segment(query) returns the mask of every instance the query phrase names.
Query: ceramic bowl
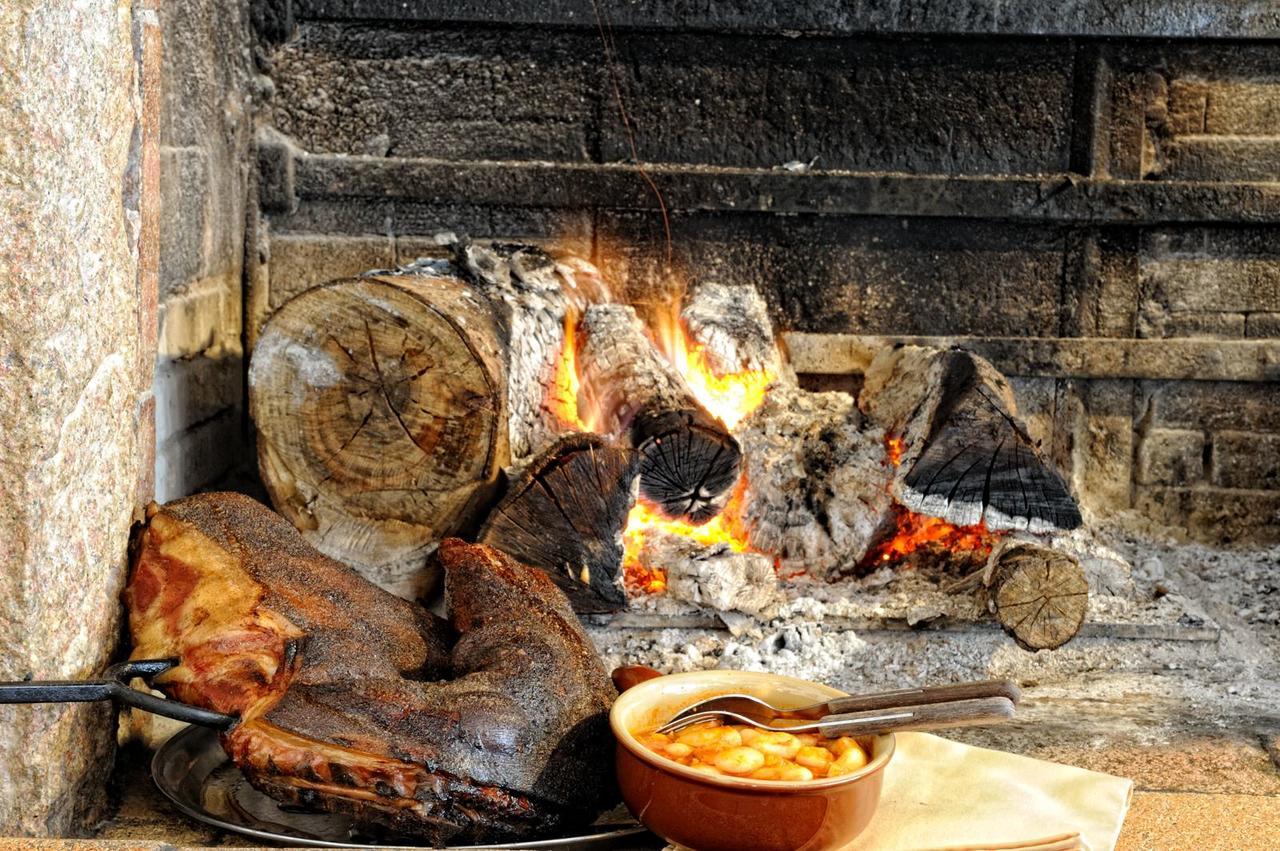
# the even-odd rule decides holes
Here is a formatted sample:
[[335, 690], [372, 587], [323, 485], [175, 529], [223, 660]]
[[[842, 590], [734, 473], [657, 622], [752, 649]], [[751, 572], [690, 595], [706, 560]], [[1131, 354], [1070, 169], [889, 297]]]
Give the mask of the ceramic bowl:
[[857, 772], [835, 778], [804, 781], [766, 781], [704, 774], [658, 755], [641, 744], [633, 734], [654, 729], [684, 707], [700, 699], [726, 693], [754, 694], [782, 708], [803, 706], [843, 694], [821, 684], [765, 673], [719, 670], [663, 676], [640, 683], [622, 693], [611, 708], [610, 723], [617, 742], [617, 777], [624, 801], [636, 818], [666, 841], [699, 851], [834, 851], [848, 847], [869, 822], [878, 804], [885, 768], [895, 750], [892, 733], [859, 740], [868, 748], [869, 764]]

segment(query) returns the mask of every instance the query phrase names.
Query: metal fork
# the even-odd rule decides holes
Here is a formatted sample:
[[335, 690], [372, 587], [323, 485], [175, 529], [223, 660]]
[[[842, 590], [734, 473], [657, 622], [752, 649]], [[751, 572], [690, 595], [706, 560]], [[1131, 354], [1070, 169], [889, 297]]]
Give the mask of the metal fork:
[[931, 730], [1000, 722], [1012, 718], [1015, 710], [1013, 702], [1006, 697], [1000, 696], [829, 715], [818, 719], [796, 719], [778, 718], [767, 722], [731, 711], [720, 709], [679, 717], [658, 728], [657, 733], [672, 733], [698, 723], [715, 720], [749, 725], [767, 731], [796, 733], [817, 732], [829, 738], [850, 735], [865, 735], [914, 730]]
[[742, 694], [719, 695], [699, 701], [680, 711], [658, 731], [667, 732], [689, 725], [680, 722], [691, 716], [704, 713], [727, 712], [748, 720], [742, 722], [765, 728], [777, 721], [814, 721], [836, 715], [919, 706], [984, 698], [1002, 697], [1015, 705], [1021, 698], [1020, 689], [1010, 680], [990, 680], [929, 687], [901, 689], [877, 693], [842, 697], [795, 709], [780, 709], [752, 695]]

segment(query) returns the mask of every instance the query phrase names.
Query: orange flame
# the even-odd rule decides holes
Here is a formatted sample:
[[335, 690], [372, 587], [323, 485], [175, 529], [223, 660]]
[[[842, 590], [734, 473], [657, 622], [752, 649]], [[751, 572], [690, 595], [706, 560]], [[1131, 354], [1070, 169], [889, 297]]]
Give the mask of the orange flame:
[[[709, 367], [702, 347], [692, 342], [679, 319], [678, 301], [658, 318], [655, 344], [686, 382], [695, 398], [728, 428], [733, 429], [762, 403], [774, 375], [764, 370], [719, 375]], [[740, 515], [747, 481], [742, 477], [724, 508], [715, 518], [700, 526], [663, 517], [657, 508], [641, 499], [630, 512], [624, 532], [624, 566], [627, 587], [649, 593], [660, 593], [666, 588], [666, 573], [662, 566], [646, 563], [644, 551], [646, 535], [656, 530], [682, 536], [704, 545], [725, 544], [737, 553], [750, 550], [748, 531]], [[580, 398], [581, 379], [576, 360], [576, 335], [579, 316], [571, 310], [566, 316], [563, 348], [556, 365], [553, 396], [548, 405], [563, 427], [586, 431], [597, 431], [598, 417], [595, 412], [583, 409]]]
[[939, 518], [917, 514], [899, 506], [895, 508], [897, 527], [895, 534], [872, 549], [863, 560], [863, 565], [876, 566], [900, 561], [918, 550], [932, 548], [970, 554], [976, 558], [984, 558], [990, 554], [993, 545], [999, 538], [1001, 534], [991, 532], [981, 520], [977, 525], [957, 526]]
[[637, 500], [630, 513], [624, 531], [624, 574], [629, 587], [651, 593], [659, 593], [666, 588], [666, 573], [662, 566], [646, 563], [644, 549], [647, 536], [655, 531], [678, 535], [704, 545], [726, 545], [735, 552], [744, 552], [752, 549], [749, 543], [748, 532], [741, 518], [741, 508], [745, 496], [746, 480], [744, 475], [739, 481], [724, 508], [713, 518], [703, 525], [695, 526], [682, 520], [665, 518], [657, 507], [642, 498]]
[[657, 343], [667, 359], [684, 378], [690, 390], [699, 403], [731, 430], [763, 403], [767, 389], [775, 377], [771, 372], [749, 370], [718, 375], [707, 362], [704, 347], [691, 340], [679, 317], [678, 301], [657, 317]]
[[895, 467], [900, 465], [904, 449], [904, 442], [902, 438], [894, 436], [886, 437], [886, 447], [890, 461]]

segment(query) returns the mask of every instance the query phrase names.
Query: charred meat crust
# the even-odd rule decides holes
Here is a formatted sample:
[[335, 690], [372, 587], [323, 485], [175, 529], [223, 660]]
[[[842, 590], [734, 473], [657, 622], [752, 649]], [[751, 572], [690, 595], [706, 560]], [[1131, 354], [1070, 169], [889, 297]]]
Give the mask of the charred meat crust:
[[592, 816], [609, 801], [612, 743], [606, 715], [615, 692], [562, 592], [540, 571], [521, 565], [492, 548], [447, 539], [442, 545], [450, 623], [385, 592], [310, 547], [290, 524], [251, 499], [233, 494], [203, 494], [150, 510], [126, 593], [135, 656], [178, 656], [183, 663], [158, 682], [175, 698], [239, 715], [243, 722], [223, 736], [224, 748], [255, 786], [281, 800], [352, 815], [362, 825], [418, 836], [439, 844], [535, 836]]

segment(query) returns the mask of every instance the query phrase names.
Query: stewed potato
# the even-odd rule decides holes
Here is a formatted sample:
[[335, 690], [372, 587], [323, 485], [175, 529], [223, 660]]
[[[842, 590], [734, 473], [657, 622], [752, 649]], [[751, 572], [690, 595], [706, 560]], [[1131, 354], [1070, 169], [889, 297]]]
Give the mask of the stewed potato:
[[761, 780], [801, 781], [849, 774], [866, 765], [869, 757], [862, 745], [850, 736], [831, 739], [812, 733], [794, 734], [762, 730], [744, 725], [724, 725], [717, 722], [707, 722], [689, 727], [670, 735], [650, 731], [637, 734], [637, 739], [653, 752], [703, 773]]

